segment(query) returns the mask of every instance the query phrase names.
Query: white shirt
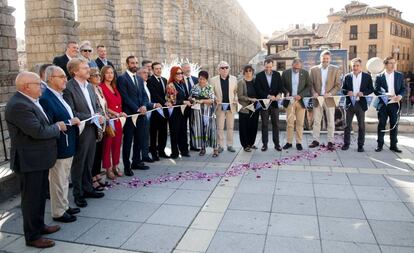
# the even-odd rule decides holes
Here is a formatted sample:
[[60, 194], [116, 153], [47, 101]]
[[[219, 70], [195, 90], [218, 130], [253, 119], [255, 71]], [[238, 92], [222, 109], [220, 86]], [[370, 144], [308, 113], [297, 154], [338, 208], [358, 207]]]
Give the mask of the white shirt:
[[360, 88], [362, 79], [362, 73], [363, 72], [359, 73], [356, 77], [354, 73], [353, 72], [352, 77], [353, 91], [355, 97], [356, 93], [359, 93], [360, 92]]
[[322, 78], [321, 94], [319, 95], [325, 95], [326, 89], [327, 80], [328, 76], [328, 70], [329, 66], [325, 68], [324, 69], [321, 65], [320, 70], [321, 68], [321, 80]]
[[126, 70], [126, 71], [135, 85], [138, 87], [138, 81], [136, 77], [136, 74], [135, 74], [128, 70]]
[[65, 100], [64, 101], [62, 94], [64, 93], [60, 93], [49, 87], [47, 87], [58, 99], [63, 105], [67, 111], [70, 116], [71, 119], [75, 117], [74, 116], [72, 110]]
[[191, 76], [186, 76], [185, 78], [186, 88], [189, 94], [190, 94], [191, 90], [190, 89], [190, 85], [188, 83], [189, 80], [192, 88], [194, 85], [194, 84], [193, 80]]
[[144, 89], [148, 97], [149, 101], [151, 101], [151, 97], [150, 92], [147, 86], [147, 82], [145, 80], [144, 82]]
[[162, 85], [164, 93], [165, 93], [165, 85], [161, 76], [159, 77], [155, 75], [154, 76]]
[[49, 119], [48, 117], [44, 111], [40, 103], [39, 104], [39, 99], [35, 99], [27, 95], [22, 92], [18, 91], [21, 94], [27, 98], [35, 104], [40, 110], [43, 114], [49, 123]]
[[92, 103], [90, 96], [88, 88], [87, 90], [88, 83], [87, 81], [83, 84], [78, 80], [75, 78], [75, 79], [79, 85], [85, 98], [87, 102], [88, 107], [91, 113], [92, 116], [93, 114], [94, 116], [95, 112], [93, 108]]
[[271, 87], [272, 74], [274, 73], [271, 73], [270, 75], [265, 72], [265, 73], [269, 87]]
[[99, 57], [99, 58], [104, 65], [106, 66], [108, 63], [107, 64], [107, 59], [104, 59]]
[[290, 95], [295, 96], [296, 96], [298, 91], [299, 81], [299, 70], [297, 73], [292, 70], [292, 94]]
[[394, 71], [391, 73], [390, 74], [385, 71], [385, 76], [388, 88], [388, 93], [392, 96], [396, 95], [395, 94], [394, 79]]
[[71, 57], [70, 57], [67, 53], [66, 55], [69, 60], [69, 61], [73, 58]]

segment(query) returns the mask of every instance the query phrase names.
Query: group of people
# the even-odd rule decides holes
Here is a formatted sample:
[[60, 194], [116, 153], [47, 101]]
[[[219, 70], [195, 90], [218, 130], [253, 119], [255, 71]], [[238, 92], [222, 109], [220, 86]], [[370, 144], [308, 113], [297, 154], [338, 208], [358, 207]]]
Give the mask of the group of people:
[[[204, 156], [208, 147], [213, 149], [212, 157], [217, 157], [225, 148], [230, 152], [236, 151], [233, 145], [234, 116], [238, 112], [241, 145], [246, 153], [258, 148], [255, 146], [259, 115], [261, 119], [262, 143], [261, 151], [268, 151], [269, 117], [272, 127], [272, 140], [276, 151], [292, 148], [295, 131], [296, 149], [302, 150], [303, 129], [306, 106], [303, 99], [313, 97], [313, 140], [309, 147], [313, 148], [320, 145], [321, 120], [326, 114], [328, 134], [328, 149], [334, 149], [334, 116], [335, 104], [333, 96], [340, 92], [347, 96], [347, 120], [342, 150], [347, 150], [350, 145], [350, 133], [353, 115], [358, 117], [358, 151], [363, 153], [364, 137], [364, 119], [367, 106], [365, 97], [373, 92], [378, 95], [388, 94], [389, 101], [378, 100], [378, 152], [383, 148], [386, 121], [390, 118], [391, 151], [401, 152], [397, 146], [398, 103], [405, 92], [402, 75], [394, 70], [396, 61], [391, 57], [385, 58], [385, 72], [376, 78], [375, 89], [370, 75], [362, 71], [361, 59], [352, 59], [352, 72], [346, 75], [342, 83], [338, 68], [330, 64], [332, 54], [328, 51], [321, 52], [321, 65], [315, 66], [308, 72], [302, 68], [302, 61], [295, 58], [291, 68], [281, 74], [273, 69], [273, 60], [264, 60], [264, 71], [255, 75], [253, 66], [248, 65], [243, 68], [243, 77], [239, 80], [230, 74], [230, 65], [223, 61], [218, 64], [218, 75], [210, 78], [208, 72], [200, 71], [197, 77], [191, 75], [191, 66], [187, 63], [171, 68], [169, 79], [162, 77], [162, 64], [146, 60], [140, 64], [135, 56], [126, 57], [126, 72], [117, 74], [113, 65], [107, 58], [106, 47], [100, 44], [97, 48], [99, 57], [95, 60], [91, 59], [92, 50], [91, 43], [87, 41], [79, 45], [75, 42], [69, 42], [64, 55], [55, 57], [52, 64], [41, 65], [38, 75], [31, 72], [21, 72], [16, 79], [17, 92], [8, 102], [5, 113], [11, 140], [11, 168], [16, 172], [20, 179], [22, 209], [26, 244], [38, 248], [53, 247], [54, 241], [42, 238], [42, 234], [54, 233], [60, 229], [58, 225], [48, 226], [43, 223], [47, 188], [50, 192], [51, 214], [56, 222], [76, 222], [76, 215], [88, 204], [86, 198], [103, 198], [106, 184], [101, 175], [101, 168], [105, 170], [106, 178], [113, 180], [124, 175], [134, 176], [133, 170], [148, 170], [148, 164], [166, 158], [190, 157], [190, 151], [198, 151], [200, 156]], [[282, 148], [279, 137], [279, 113], [283, 106], [287, 113], [287, 140]], [[70, 207], [68, 199], [70, 181], [73, 186], [74, 203], [77, 207]], [[166, 152], [168, 130], [170, 135], [171, 155]], [[119, 168], [122, 145], [123, 169]], [[291, 100], [283, 99], [290, 96]]]

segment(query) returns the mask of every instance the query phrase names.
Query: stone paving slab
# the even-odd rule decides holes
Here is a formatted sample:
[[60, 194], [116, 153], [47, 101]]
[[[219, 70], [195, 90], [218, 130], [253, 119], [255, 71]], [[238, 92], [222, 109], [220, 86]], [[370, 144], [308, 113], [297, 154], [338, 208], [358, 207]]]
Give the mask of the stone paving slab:
[[[234, 177], [172, 182], [140, 188], [128, 188], [121, 185], [107, 191], [105, 198], [88, 200], [89, 206], [81, 210], [76, 223], [61, 224], [62, 230], [47, 237], [57, 240], [57, 247], [42, 251], [25, 247], [22, 235], [22, 220], [18, 196], [0, 204], [0, 252], [116, 252], [175, 252], [179, 253], [200, 252], [280, 252], [377, 253], [414, 252], [414, 154], [413, 135], [401, 136], [400, 146], [404, 153], [396, 154], [386, 149], [379, 154], [373, 151], [376, 144], [374, 135], [367, 137], [366, 153], [358, 153], [352, 148], [347, 151], [323, 152], [316, 159], [291, 161], [288, 165], [275, 165], [271, 168], [254, 171], [250, 170]], [[248, 162], [260, 163], [303, 154], [294, 149], [278, 152], [271, 148], [266, 153], [259, 150], [249, 153], [240, 150], [240, 144], [235, 142], [236, 154], [224, 151], [218, 159], [211, 158], [211, 150], [201, 160], [196, 152], [191, 152], [192, 157], [175, 160], [167, 159], [153, 164], [150, 171], [137, 171], [136, 176], [142, 179], [153, 179], [167, 173], [174, 174], [191, 170], [209, 173], [224, 172], [233, 164]], [[49, 224], [58, 224], [50, 218], [50, 203], [47, 202], [45, 220]], [[313, 140], [310, 135], [304, 135], [304, 148]], [[260, 148], [260, 134], [256, 144]], [[286, 137], [281, 132], [281, 141]], [[125, 176], [120, 182], [129, 180]], [[323, 135], [321, 142], [326, 142]]]

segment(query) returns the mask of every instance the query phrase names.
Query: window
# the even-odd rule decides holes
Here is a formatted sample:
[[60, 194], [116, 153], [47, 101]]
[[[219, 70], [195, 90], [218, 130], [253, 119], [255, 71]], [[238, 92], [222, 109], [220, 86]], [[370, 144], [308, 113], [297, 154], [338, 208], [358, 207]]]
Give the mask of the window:
[[377, 24], [370, 24], [369, 37], [369, 39], [377, 39]]
[[402, 60], [405, 60], [405, 47], [403, 47], [402, 56]]
[[358, 38], [358, 26], [356, 25], [351, 25], [350, 28], [350, 40], [357, 40]]
[[370, 59], [377, 56], [377, 46], [375, 45], [369, 45], [368, 55], [368, 59]]
[[311, 40], [309, 39], [303, 39], [303, 46], [308, 46]]
[[349, 60], [351, 60], [357, 57], [357, 46], [350, 46], [349, 49]]
[[391, 23], [391, 33], [390, 31], [391, 35], [396, 35], [396, 24], [395, 23]]
[[293, 38], [292, 43], [294, 47], [299, 47], [300, 43], [300, 40], [298, 39], [294, 39]]
[[409, 62], [410, 59], [409, 48], [407, 48], [407, 59]]

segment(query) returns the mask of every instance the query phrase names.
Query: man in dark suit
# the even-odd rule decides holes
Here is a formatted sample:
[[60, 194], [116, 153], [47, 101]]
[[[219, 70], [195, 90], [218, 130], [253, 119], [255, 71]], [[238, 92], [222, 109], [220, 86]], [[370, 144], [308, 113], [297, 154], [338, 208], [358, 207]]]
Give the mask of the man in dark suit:
[[288, 149], [292, 147], [294, 127], [296, 122], [296, 146], [297, 150], [303, 150], [302, 142], [303, 132], [303, 128], [305, 112], [305, 106], [303, 102], [302, 98], [310, 95], [310, 85], [309, 74], [306, 70], [302, 69], [302, 60], [298, 58], [295, 58], [292, 64], [292, 68], [284, 71], [282, 75], [282, 81], [284, 88], [286, 92], [286, 96], [291, 96], [295, 98], [292, 104], [288, 99], [283, 101], [284, 105], [287, 109], [286, 108], [287, 120], [287, 143], [283, 147], [283, 149]]
[[15, 82], [17, 91], [9, 100], [6, 107], [5, 116], [10, 135], [11, 143], [11, 148], [10, 153], [11, 157], [10, 164], [11, 169], [18, 175], [20, 181], [21, 201], [21, 206], [23, 218], [24, 233], [26, 245], [39, 248], [45, 248], [54, 246], [54, 241], [42, 238], [42, 234], [48, 234], [53, 233], [59, 230], [60, 226], [49, 226], [45, 225], [44, 221], [47, 181], [49, 169], [55, 164], [57, 156], [57, 139], [61, 131], [66, 131], [66, 126], [64, 122], [60, 121], [52, 125], [38, 100], [41, 95], [41, 80], [37, 74], [29, 72], [21, 72], [16, 78]]
[[77, 42], [73, 41], [69, 41], [66, 46], [66, 50], [64, 55], [60, 56], [56, 56], [53, 60], [53, 64], [63, 69], [68, 79], [71, 79], [72, 77], [69, 73], [67, 69], [67, 63], [72, 59], [77, 57], [79, 52], [79, 47]]
[[105, 46], [103, 45], [99, 45], [98, 44], [97, 49], [98, 56], [95, 61], [97, 64], [100, 71], [104, 66], [108, 65], [111, 66], [112, 66], [113, 69], [116, 70], [113, 64], [107, 58], [107, 51]]
[[344, 95], [347, 95], [346, 100], [346, 125], [344, 133], [344, 145], [342, 146], [342, 150], [348, 150], [350, 143], [350, 134], [352, 127], [352, 121], [355, 114], [358, 122], [358, 152], [363, 152], [364, 150], [363, 146], [365, 141], [365, 112], [368, 108], [366, 99], [364, 96], [368, 95], [374, 92], [374, 90], [371, 76], [363, 71], [362, 73], [362, 62], [360, 58], [356, 58], [351, 60], [352, 68], [353, 72], [347, 74], [344, 78], [342, 90]]
[[[152, 159], [158, 161], [159, 157], [168, 158], [170, 157], [165, 153], [165, 149], [167, 141], [167, 128], [168, 120], [169, 119], [165, 118], [169, 116], [167, 108], [163, 112], [163, 116], [156, 112], [152, 113], [151, 117], [150, 142], [150, 151], [152, 155]], [[153, 62], [152, 66], [153, 74], [148, 80], [148, 88], [150, 92], [153, 103], [157, 103], [163, 106], [167, 105], [165, 100], [167, 80], [161, 76], [162, 71], [162, 67], [161, 63]]]
[[[194, 76], [191, 75], [191, 66], [189, 63], [185, 63], [181, 65], [181, 66], [184, 76], [185, 86], [185, 90], [187, 98], [189, 98], [191, 93], [191, 90], [194, 85], [198, 84], [198, 78]], [[190, 146], [190, 150], [195, 151], [200, 151], [200, 149], [196, 148], [194, 143], [193, 142], [193, 137], [195, 133], [194, 132], [192, 127], [190, 127]], [[191, 108], [187, 106], [184, 112], [184, 118], [187, 122], [188, 121], [190, 126], [192, 125], [192, 120], [190, 116], [191, 114]]]
[[65, 133], [61, 133], [58, 142], [58, 156], [55, 165], [51, 168], [49, 172], [51, 207], [51, 211], [53, 220], [66, 223], [76, 221], [74, 214], [81, 212], [79, 208], [73, 208], [69, 207], [68, 195], [70, 170], [75, 152], [77, 139], [79, 132], [78, 127], [80, 120], [74, 116], [70, 107], [63, 98], [62, 93], [66, 86], [66, 76], [63, 70], [59, 67], [51, 65], [45, 70], [45, 80], [47, 80], [48, 85], [46, 89], [43, 93], [39, 101], [51, 121], [52, 122], [64, 121], [67, 126]]
[[[123, 145], [122, 152], [125, 176], [134, 176], [133, 170], [137, 169], [142, 170], [146, 170], [150, 168], [145, 165], [141, 157], [141, 152], [144, 148], [143, 145], [149, 145], [145, 142], [145, 138], [148, 138], [148, 134], [146, 130], [148, 127], [148, 119], [145, 114], [148, 109], [152, 109], [153, 105], [148, 99], [148, 97], [145, 92], [143, 81], [137, 74], [138, 66], [138, 59], [134, 56], [129, 56], [126, 60], [127, 68], [126, 72], [119, 76], [117, 80], [117, 86], [122, 98], [123, 109], [126, 114], [131, 115], [139, 113], [144, 114], [138, 116], [134, 125], [133, 118], [131, 117], [126, 120], [123, 130]], [[130, 161], [130, 153], [132, 142], [134, 142], [133, 150], [132, 165]]]
[[[104, 196], [104, 193], [95, 191], [92, 185], [92, 176], [91, 172], [94, 160], [96, 146], [97, 132], [97, 126], [90, 120], [85, 123], [82, 133], [79, 136], [75, 154], [71, 168], [71, 175], [73, 187], [73, 193], [75, 204], [79, 207], [86, 207], [87, 205], [85, 198], [100, 198]], [[89, 73], [90, 69], [86, 60], [75, 58], [68, 62], [68, 70], [74, 78], [67, 82], [66, 88], [63, 92], [63, 96], [65, 100], [71, 108], [74, 115], [82, 121], [91, 118], [91, 116], [97, 116], [100, 125], [103, 123], [103, 117], [99, 115], [96, 95], [91, 84], [88, 83]]]
[[[276, 71], [273, 70], [273, 59], [266, 59], [264, 63], [265, 70], [261, 72], [256, 75], [255, 84], [256, 93], [258, 99], [270, 99], [271, 103], [268, 110], [262, 109], [261, 113], [262, 129], [262, 139], [263, 145], [261, 150], [265, 152], [268, 148], [268, 130], [269, 116], [270, 114], [272, 125], [272, 129], [273, 139], [274, 145], [276, 150], [281, 151], [282, 149], [280, 145], [279, 138], [279, 112], [277, 100], [279, 99], [279, 95], [284, 92], [283, 86], [280, 74]], [[266, 106], [263, 103], [262, 106]]]
[[388, 101], [386, 104], [382, 99], [378, 98], [379, 102], [377, 107], [379, 123], [378, 124], [378, 130], [377, 135], [378, 135], [376, 152], [382, 151], [384, 143], [385, 128], [388, 117], [390, 121], [390, 150], [399, 153], [403, 152], [397, 147], [398, 121], [400, 110], [400, 102], [405, 93], [404, 77], [402, 73], [395, 71], [396, 60], [392, 57], [388, 57], [384, 59], [385, 71], [376, 78], [375, 85], [375, 95], [382, 95], [386, 94], [389, 95]]

